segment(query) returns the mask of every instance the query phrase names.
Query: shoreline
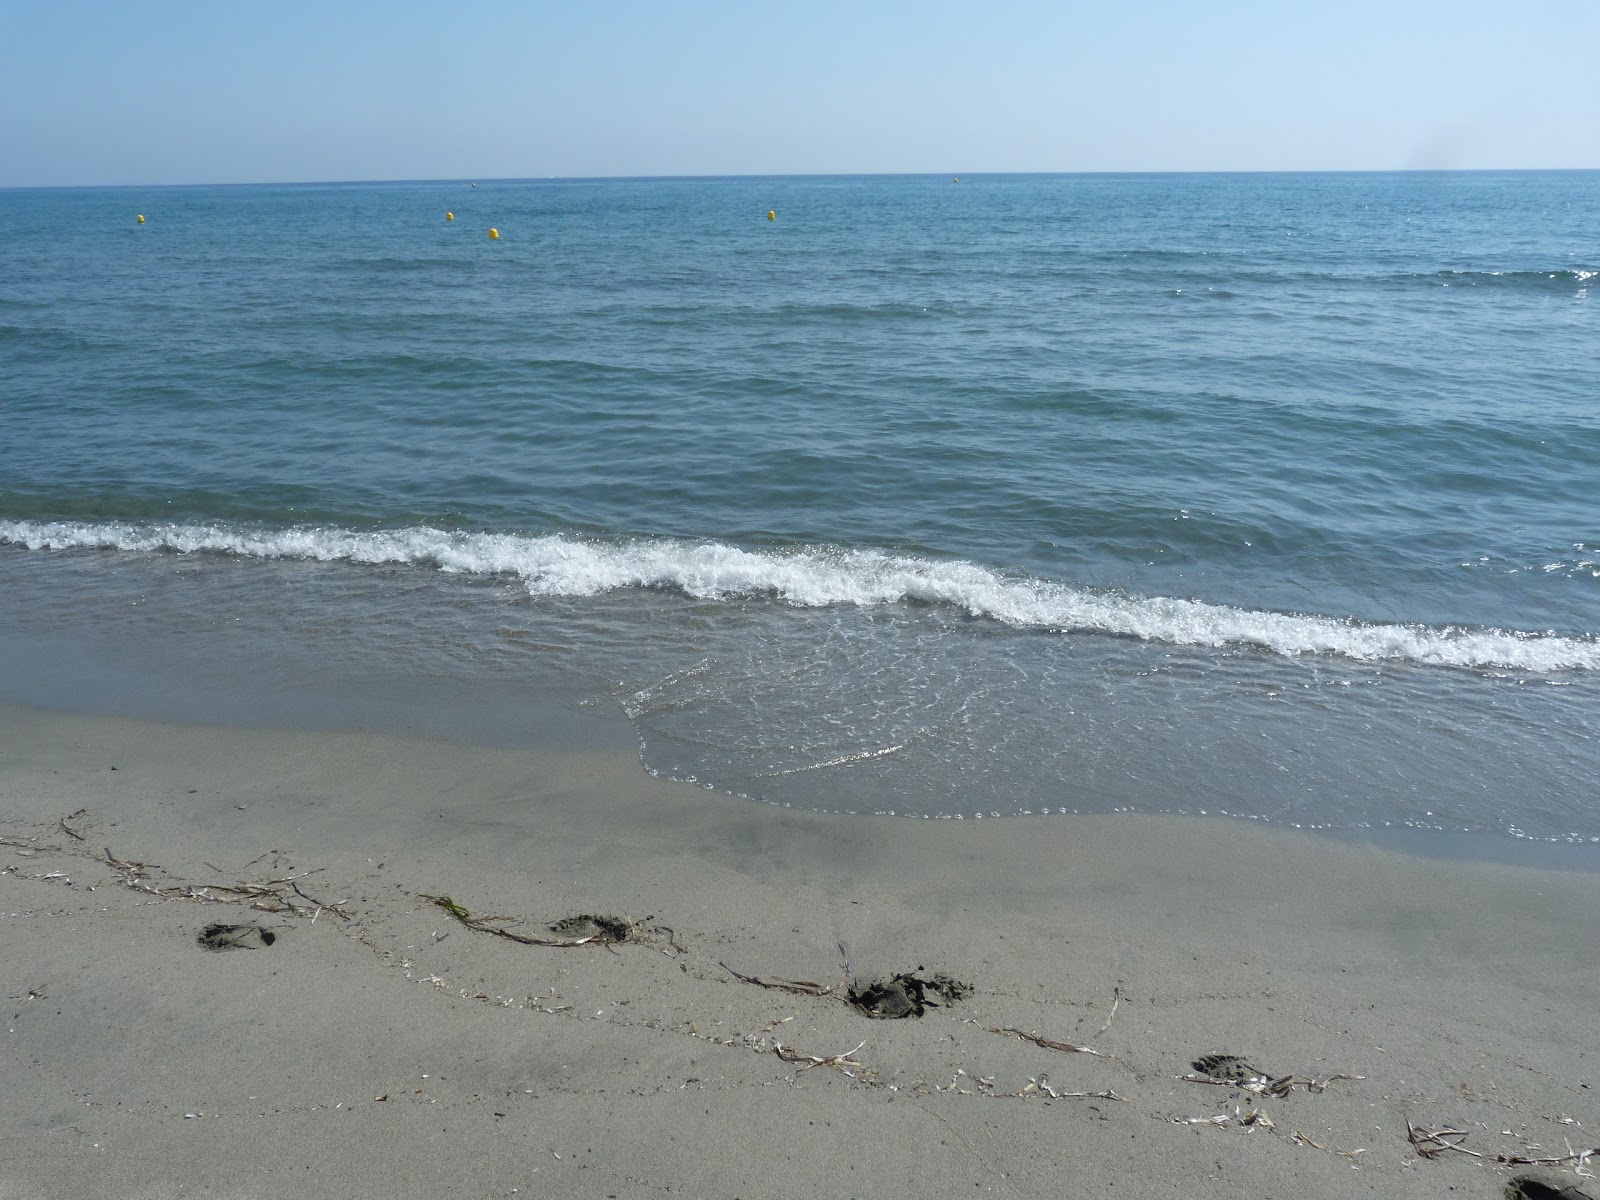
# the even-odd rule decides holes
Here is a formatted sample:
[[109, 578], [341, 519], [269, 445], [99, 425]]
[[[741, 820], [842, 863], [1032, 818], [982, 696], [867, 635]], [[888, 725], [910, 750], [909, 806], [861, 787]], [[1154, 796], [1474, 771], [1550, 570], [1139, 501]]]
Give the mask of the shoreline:
[[[1600, 1145], [1600, 1019], [1591, 1002], [1600, 880], [1586, 873], [1417, 857], [1274, 827], [1133, 814], [965, 823], [819, 815], [655, 780], [620, 750], [516, 751], [369, 734], [201, 728], [3, 708], [0, 722], [0, 922], [7, 960], [6, 1160], [0, 1193], [32, 1196], [317, 1193], [455, 1195], [863, 1195], [885, 1192], [1179, 1196], [1496, 1196], [1520, 1174], [1574, 1185], [1573, 1164], [1499, 1165], [1492, 1156], [1555, 1157]], [[903, 973], [971, 986], [912, 1020], [870, 1020], [841, 997]], [[548, 925], [583, 914], [628, 917], [639, 940], [527, 945], [464, 923], [427, 897], [441, 897], [537, 941], [576, 941]], [[1182, 1078], [1216, 1054], [1237, 1055], [1271, 1078], [1300, 1077], [1285, 1095]], [[1466, 1154], [1419, 1154], [1405, 1123], [1423, 1131], [1464, 1130]], [[244, 925], [240, 948], [212, 951], [196, 943], [213, 924]], [[813, 981], [820, 995], [750, 981]], [[1005, 1030], [1097, 1052], [1065, 1052]]]
[[[283, 662], [238, 655], [235, 648], [212, 644], [209, 655], [175, 663], [178, 646], [166, 643], [134, 649], [125, 641], [114, 646], [80, 635], [7, 632], [0, 633], [0, 650], [11, 656], [13, 669], [0, 684], [0, 710], [149, 723], [153, 725], [271, 733], [390, 738], [438, 743], [462, 751], [560, 753], [574, 749], [640, 758], [641, 732], [623, 711], [617, 696], [552, 676], [534, 681], [453, 677], [401, 678], [394, 670], [368, 680], [341, 676], [310, 689], [310, 659], [285, 670]], [[1298, 824], [1266, 816], [1148, 811], [1119, 806], [1103, 816], [1145, 815], [1155, 819], [1274, 829], [1352, 845], [1370, 845], [1424, 858], [1600, 873], [1600, 839], [1517, 837], [1499, 831], [1381, 825]], [[929, 815], [799, 807], [715, 787], [716, 794], [737, 803], [858, 820], [884, 816], [907, 823], [925, 820], [972, 825], [988, 820], [1083, 819], [1084, 812]], [[815, 794], [829, 795], [831, 781], [817, 776]], [[657, 776], [664, 786], [704, 787]], [[851, 780], [832, 785], [847, 790]]]

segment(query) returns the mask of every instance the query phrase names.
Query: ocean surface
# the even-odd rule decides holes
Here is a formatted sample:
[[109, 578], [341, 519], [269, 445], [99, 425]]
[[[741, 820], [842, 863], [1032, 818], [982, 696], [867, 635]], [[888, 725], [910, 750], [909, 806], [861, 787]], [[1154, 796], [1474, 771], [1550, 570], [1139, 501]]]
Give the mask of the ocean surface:
[[1600, 832], [1600, 172], [1544, 173], [684, 179], [0, 191], [0, 700], [180, 718], [355, 725], [501, 742], [582, 739], [582, 728], [631, 725], [650, 771], [779, 805], [962, 820], [1112, 810], [1189, 813], [1340, 831], [1393, 830], [1589, 844]]

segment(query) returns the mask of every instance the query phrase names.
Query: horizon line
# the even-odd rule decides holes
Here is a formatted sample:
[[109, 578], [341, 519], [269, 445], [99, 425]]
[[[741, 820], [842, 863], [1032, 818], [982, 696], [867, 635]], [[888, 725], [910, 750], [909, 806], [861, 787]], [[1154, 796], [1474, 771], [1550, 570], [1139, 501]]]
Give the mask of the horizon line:
[[[959, 172], [925, 171], [893, 171], [889, 172], [832, 172], [712, 174], [644, 174], [520, 176], [462, 176], [395, 178], [142, 182], [124, 183], [0, 184], [0, 192], [51, 190], [101, 190], [170, 188], [391, 186], [429, 184], [531, 184], [566, 183], [839, 179], [963, 179]], [[963, 177], [975, 179], [1063, 177], [1102, 178], [1198, 176], [1427, 175], [1598, 173], [1600, 167], [1474, 167], [1466, 168], [1352, 168], [1136, 170], [976, 171]]]

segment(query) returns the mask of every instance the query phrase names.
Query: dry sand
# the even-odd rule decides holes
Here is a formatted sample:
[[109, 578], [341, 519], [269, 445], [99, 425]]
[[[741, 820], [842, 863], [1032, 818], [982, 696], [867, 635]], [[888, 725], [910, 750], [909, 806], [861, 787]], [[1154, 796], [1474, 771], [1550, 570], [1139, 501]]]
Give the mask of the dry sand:
[[[952, 823], [836, 817], [770, 808], [648, 778], [630, 753], [520, 753], [363, 735], [207, 729], [0, 709], [0, 957], [6, 1038], [0, 1070], [0, 1197], [788, 1196], [1499, 1197], [1517, 1175], [1586, 1187], [1571, 1165], [1506, 1166], [1494, 1155], [1559, 1156], [1600, 1145], [1600, 1014], [1595, 987], [1600, 875], [1420, 858], [1237, 822], [1125, 815]], [[842, 999], [760, 987], [730, 974], [842, 984], [844, 946], [856, 984], [908, 971], [969, 981], [975, 991], [918, 1019], [869, 1020]], [[647, 941], [531, 946], [469, 928], [427, 897], [445, 894], [476, 915], [515, 917], [514, 932], [549, 940], [551, 922], [580, 913], [627, 916]], [[1357, 1076], [1279, 1096], [1181, 1078], [1209, 1053], [1234, 1053], [1271, 1076]], [[259, 924], [272, 943], [208, 951], [200, 935], [214, 924]], [[1424, 1157], [1408, 1139], [1407, 1120], [1422, 1131], [1462, 1130], [1461, 1149]], [[996, 1031], [1010, 1028], [1100, 1052], [1069, 1053]]]

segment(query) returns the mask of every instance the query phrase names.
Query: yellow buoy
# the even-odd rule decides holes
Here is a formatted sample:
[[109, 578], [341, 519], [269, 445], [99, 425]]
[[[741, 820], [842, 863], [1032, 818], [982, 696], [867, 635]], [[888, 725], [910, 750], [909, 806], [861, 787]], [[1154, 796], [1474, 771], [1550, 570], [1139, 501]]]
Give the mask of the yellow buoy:
[[491, 227], [488, 231], [488, 238], [492, 240], [498, 240], [500, 236], [499, 232], [497, 228]]
[[453, 212], [447, 211], [444, 218], [448, 221], [452, 221], [455, 219]]
[[766, 216], [769, 221], [775, 220], [776, 216], [775, 210], [768, 210]]
[[143, 214], [137, 214], [136, 219], [137, 224], [145, 224], [145, 218]]

